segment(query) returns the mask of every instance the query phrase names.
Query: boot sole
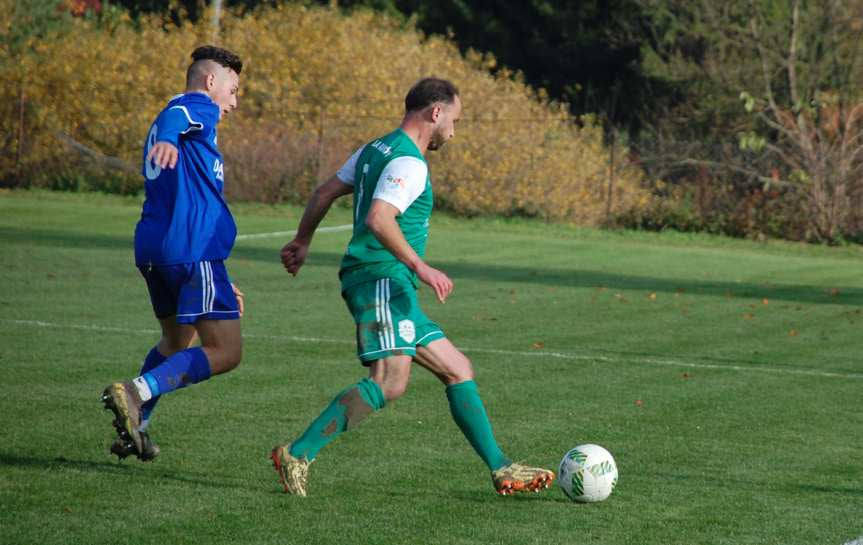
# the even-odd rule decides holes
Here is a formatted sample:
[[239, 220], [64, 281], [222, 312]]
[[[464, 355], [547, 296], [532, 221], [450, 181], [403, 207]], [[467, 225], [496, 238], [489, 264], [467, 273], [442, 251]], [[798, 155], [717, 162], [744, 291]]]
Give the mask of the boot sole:
[[[141, 442], [140, 435], [133, 431], [134, 427], [131, 420], [124, 395], [116, 396], [113, 385], [105, 389], [102, 395], [101, 400], [104, 405], [106, 410], [110, 410], [114, 415], [114, 419], [112, 423], [120, 440], [124, 442], [123, 448], [128, 451], [124, 456], [119, 454], [112, 446], [111, 452], [116, 455], [121, 459], [125, 458], [129, 453], [134, 454], [140, 458], [142, 454], [139, 444]], [[134, 439], [137, 434], [137, 441]]]

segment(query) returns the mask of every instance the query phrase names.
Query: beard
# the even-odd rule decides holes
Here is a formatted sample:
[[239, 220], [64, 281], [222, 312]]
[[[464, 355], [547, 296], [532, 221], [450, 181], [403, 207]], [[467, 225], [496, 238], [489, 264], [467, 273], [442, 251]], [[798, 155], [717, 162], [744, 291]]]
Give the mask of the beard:
[[441, 148], [446, 142], [446, 138], [439, 132], [434, 132], [429, 142], [427, 149], [431, 151], [435, 151]]

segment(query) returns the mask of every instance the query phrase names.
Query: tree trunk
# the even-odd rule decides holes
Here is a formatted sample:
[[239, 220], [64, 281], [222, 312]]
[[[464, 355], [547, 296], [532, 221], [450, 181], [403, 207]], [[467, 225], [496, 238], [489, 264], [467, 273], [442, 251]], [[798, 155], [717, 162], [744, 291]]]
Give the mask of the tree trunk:
[[21, 185], [22, 169], [23, 142], [24, 134], [24, 117], [25, 97], [23, 81], [19, 83], [19, 105], [17, 135], [16, 160], [16, 165], [15, 169], [16, 175], [15, 185]]

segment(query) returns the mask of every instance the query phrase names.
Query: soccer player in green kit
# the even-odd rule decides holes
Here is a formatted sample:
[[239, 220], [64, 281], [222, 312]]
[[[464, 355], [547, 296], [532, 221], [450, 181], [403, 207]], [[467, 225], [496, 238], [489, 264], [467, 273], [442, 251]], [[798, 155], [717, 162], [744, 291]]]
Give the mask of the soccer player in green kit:
[[369, 368], [369, 376], [341, 391], [300, 437], [289, 444], [275, 446], [270, 455], [285, 492], [306, 497], [309, 465], [324, 446], [406, 392], [413, 360], [433, 373], [445, 386], [453, 419], [490, 470], [495, 490], [502, 495], [546, 489], [554, 479], [553, 471], [513, 463], [497, 445], [475, 382], [471, 362], [445, 336], [440, 327], [421, 311], [416, 294], [418, 280], [431, 287], [442, 304], [453, 290], [453, 283], [445, 273], [426, 264], [423, 259], [433, 201], [431, 178], [424, 155], [427, 150], [438, 150], [453, 134], [462, 111], [457, 87], [444, 79], [426, 78], [413, 85], [405, 99], [405, 115], [399, 128], [361, 147], [334, 176], [317, 188], [306, 207], [296, 235], [281, 251], [283, 266], [295, 276], [305, 260], [315, 230], [337, 197], [354, 194], [354, 232], [340, 267], [342, 294], [356, 323], [357, 353], [361, 363]]

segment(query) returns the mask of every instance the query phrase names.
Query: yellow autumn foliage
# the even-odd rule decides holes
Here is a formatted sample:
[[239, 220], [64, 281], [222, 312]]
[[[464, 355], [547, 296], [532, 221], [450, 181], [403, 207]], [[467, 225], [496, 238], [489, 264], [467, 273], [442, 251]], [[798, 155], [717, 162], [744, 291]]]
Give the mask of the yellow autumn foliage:
[[[220, 145], [226, 157], [226, 190], [231, 198], [271, 202], [304, 200], [319, 180], [333, 173], [356, 147], [396, 127], [402, 117], [404, 93], [418, 78], [431, 75], [451, 79], [460, 89], [464, 110], [453, 141], [429, 158], [438, 203], [459, 214], [530, 215], [594, 225], [604, 219], [608, 200], [609, 152], [602, 144], [602, 129], [588, 118], [577, 124], [563, 105], [552, 103], [508, 72], [489, 75], [494, 58], [472, 52], [462, 56], [454, 44], [442, 37], [426, 37], [412, 27], [366, 10], [346, 16], [330, 9], [286, 5], [223, 18], [219, 44], [236, 51], [244, 60], [239, 108], [220, 124]], [[124, 20], [106, 26], [77, 18], [62, 34], [30, 43], [17, 57], [0, 60], [0, 127], [5, 135], [0, 162], [0, 180], [26, 171], [31, 183], [47, 184], [70, 164], [82, 169], [82, 145], [88, 161], [107, 165], [106, 156], [130, 165], [122, 174], [114, 168], [110, 176], [122, 178], [124, 190], [141, 186], [137, 174], [142, 144], [152, 118], [172, 95], [182, 91], [190, 52], [209, 38], [209, 21], [177, 28], [156, 17], [135, 22]], [[649, 200], [639, 167], [628, 164], [626, 150], [617, 150], [612, 214], [642, 209]], [[0, 0], [0, 8], [8, 8], [13, 0]], [[10, 24], [0, 16], [0, 32]]]

